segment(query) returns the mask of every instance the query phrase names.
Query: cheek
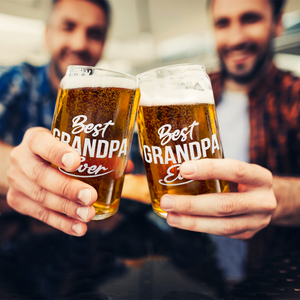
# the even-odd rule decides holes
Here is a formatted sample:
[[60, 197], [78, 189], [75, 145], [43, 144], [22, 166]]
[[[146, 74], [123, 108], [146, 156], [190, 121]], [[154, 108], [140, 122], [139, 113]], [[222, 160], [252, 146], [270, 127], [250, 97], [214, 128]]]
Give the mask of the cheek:
[[102, 55], [103, 47], [104, 47], [104, 43], [90, 43], [90, 52], [94, 58], [98, 60], [101, 55]]
[[215, 34], [215, 38], [216, 48], [219, 53], [220, 51], [220, 50], [226, 46], [228, 42], [228, 35], [225, 31], [225, 30], [221, 32], [216, 32]]
[[266, 48], [264, 47], [268, 45], [270, 39], [273, 35], [271, 31], [271, 28], [267, 26], [252, 26], [250, 30], [249, 29], [247, 34], [249, 38], [249, 40], [255, 43], [260, 47], [258, 48]]
[[64, 38], [59, 34], [57, 34], [51, 39], [50, 40], [49, 50], [51, 51], [52, 55], [58, 55], [61, 50], [66, 47], [66, 39]]

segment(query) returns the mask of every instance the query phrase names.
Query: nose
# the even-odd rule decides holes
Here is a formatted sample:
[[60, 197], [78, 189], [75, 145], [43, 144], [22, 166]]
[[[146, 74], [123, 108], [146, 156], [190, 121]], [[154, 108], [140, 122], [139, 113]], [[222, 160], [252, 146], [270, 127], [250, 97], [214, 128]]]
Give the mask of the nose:
[[229, 29], [228, 35], [226, 36], [227, 42], [228, 47], [234, 48], [234, 47], [242, 44], [246, 42], [247, 42], [247, 36], [245, 31], [242, 25], [238, 22], [231, 24], [230, 28]]
[[79, 28], [75, 30], [71, 36], [68, 42], [69, 42], [69, 46], [72, 51], [77, 52], [81, 52], [86, 50], [88, 46], [88, 40], [85, 31]]

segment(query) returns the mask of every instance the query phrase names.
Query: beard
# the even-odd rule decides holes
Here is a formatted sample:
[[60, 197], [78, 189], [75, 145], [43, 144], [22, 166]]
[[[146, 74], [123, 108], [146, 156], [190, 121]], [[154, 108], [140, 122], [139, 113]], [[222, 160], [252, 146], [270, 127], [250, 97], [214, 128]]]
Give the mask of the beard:
[[56, 77], [60, 80], [64, 77], [65, 73], [63, 73], [58, 64], [55, 60], [52, 60], [52, 63], [55, 74]]
[[226, 77], [230, 78], [234, 81], [239, 84], [246, 84], [250, 83], [257, 78], [263, 73], [267, 63], [271, 61], [274, 55], [274, 43], [272, 37], [268, 41], [267, 47], [265, 49], [262, 53], [258, 55], [252, 67], [248, 70], [242, 71], [246, 68], [243, 64], [239, 64], [235, 67], [237, 72], [231, 72], [227, 67], [225, 61], [222, 57], [231, 51], [240, 50], [244, 50], [250, 53], [257, 53], [259, 48], [257, 44], [250, 42], [243, 43], [231, 48], [224, 48], [220, 50], [220, 56], [219, 54], [220, 59], [221, 71]]

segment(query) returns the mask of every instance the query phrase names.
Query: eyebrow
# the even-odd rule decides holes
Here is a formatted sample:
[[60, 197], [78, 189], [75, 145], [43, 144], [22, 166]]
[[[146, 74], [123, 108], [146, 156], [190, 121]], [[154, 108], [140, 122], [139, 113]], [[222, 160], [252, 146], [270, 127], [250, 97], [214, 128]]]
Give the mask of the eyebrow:
[[259, 20], [263, 18], [263, 15], [261, 13], [253, 11], [249, 11], [251, 12], [244, 13], [240, 18], [242, 20], [244, 20], [250, 18], [257, 18], [255, 19]]
[[61, 22], [64, 24], [64, 23], [68, 23], [75, 24], [76, 22], [70, 19], [65, 19]]
[[[77, 24], [76, 20], [74, 20], [70, 18], [65, 18], [67, 19], [62, 20], [61, 24], [72, 24], [76, 25]], [[87, 29], [101, 30], [105, 30], [106, 26], [98, 25], [92, 25], [87, 27], [89, 28]]]
[[61, 20], [61, 22], [57, 24], [60, 25], [64, 25], [68, 24], [72, 25], [76, 25], [76, 22], [69, 18], [68, 18]]
[[[261, 13], [254, 11], [244, 12], [240, 17], [239, 15], [239, 20], [242, 21], [242, 22], [252, 18], [252, 19], [256, 19], [258, 20], [263, 19], [263, 15]], [[221, 16], [214, 20], [214, 24], [217, 25], [221, 25], [230, 22], [230, 19], [232, 18], [225, 16]]]
[[230, 18], [226, 17], [220, 17], [215, 20], [214, 21], [214, 25], [221, 25], [225, 23], [228, 23]]

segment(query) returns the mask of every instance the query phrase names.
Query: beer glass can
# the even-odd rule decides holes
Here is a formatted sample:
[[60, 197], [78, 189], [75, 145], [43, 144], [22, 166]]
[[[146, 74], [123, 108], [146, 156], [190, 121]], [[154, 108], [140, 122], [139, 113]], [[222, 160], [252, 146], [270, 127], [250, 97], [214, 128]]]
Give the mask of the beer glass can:
[[137, 76], [141, 95], [140, 105], [138, 111], [137, 121], [140, 149], [143, 158], [153, 209], [158, 216], [166, 218], [167, 214], [160, 207], [160, 199], [164, 194], [195, 195], [209, 193], [229, 192], [228, 182], [216, 179], [205, 180], [189, 180], [182, 177], [179, 170], [181, 164], [186, 161], [210, 158], [221, 160], [224, 156], [219, 131], [211, 82], [203, 66], [192, 64], [182, 64], [159, 68], [142, 73]]
[[78, 152], [81, 158], [81, 165], [73, 172], [68, 172], [64, 169], [58, 168], [62, 173], [87, 183], [95, 188], [98, 194], [98, 198], [94, 205], [96, 214], [93, 220], [102, 220], [114, 215], [118, 210], [124, 178], [124, 174], [129, 155], [140, 94], [136, 77], [128, 74], [87, 66], [68, 66], [66, 74], [60, 83], [51, 131], [58, 140], [71, 146]]

